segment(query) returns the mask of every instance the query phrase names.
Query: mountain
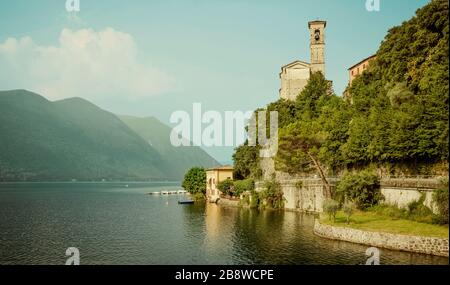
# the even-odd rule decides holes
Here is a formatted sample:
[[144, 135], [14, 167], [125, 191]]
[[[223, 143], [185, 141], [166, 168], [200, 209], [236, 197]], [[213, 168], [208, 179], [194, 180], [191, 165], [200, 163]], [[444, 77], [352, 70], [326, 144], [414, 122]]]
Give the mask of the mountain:
[[[75, 179], [80, 181], [109, 180], [145, 181], [150, 180], [180, 180], [185, 169], [174, 163], [173, 157], [151, 145], [114, 114], [103, 110], [91, 103], [81, 98], [74, 98], [52, 102], [37, 94], [24, 90], [0, 91], [0, 181], [66, 181]], [[197, 165], [210, 166], [214, 160], [206, 154], [201, 157], [208, 159], [196, 161]], [[184, 161], [192, 158], [187, 153], [188, 159], [182, 156], [176, 156]]]
[[187, 170], [193, 166], [205, 166], [210, 167], [218, 165], [220, 164], [199, 147], [173, 147], [170, 141], [170, 137], [171, 129], [166, 125], [162, 123], [154, 117], [139, 118], [130, 116], [119, 116], [119, 118], [146, 141], [164, 157], [171, 157], [170, 161], [168, 161], [170, 167], [177, 177], [183, 177]]

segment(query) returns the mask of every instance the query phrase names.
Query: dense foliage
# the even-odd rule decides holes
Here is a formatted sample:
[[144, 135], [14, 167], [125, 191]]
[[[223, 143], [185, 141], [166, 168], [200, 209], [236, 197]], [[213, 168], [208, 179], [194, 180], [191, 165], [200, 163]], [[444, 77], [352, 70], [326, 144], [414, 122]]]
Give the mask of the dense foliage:
[[234, 167], [234, 172], [233, 176], [235, 179], [254, 178], [259, 178], [261, 175], [261, 170], [259, 164], [260, 160], [259, 151], [259, 147], [255, 146], [249, 146], [247, 142], [245, 144], [236, 148], [233, 155]]
[[373, 206], [377, 204], [382, 198], [379, 182], [377, 176], [367, 171], [362, 171], [356, 174], [348, 173], [344, 175], [340, 181], [337, 186], [337, 192], [343, 193], [345, 200], [349, 202], [353, 202], [357, 208], [363, 210]]
[[187, 191], [192, 194], [201, 194], [205, 195], [206, 193], [206, 172], [204, 168], [198, 167], [194, 167], [189, 170], [185, 175], [184, 179], [182, 183], [182, 187]]
[[436, 219], [438, 223], [443, 224], [448, 224], [449, 220], [449, 185], [448, 180], [443, 183], [442, 187], [437, 190], [433, 193], [433, 201], [436, 205], [438, 209], [439, 213], [438, 217]]
[[[331, 93], [329, 83], [321, 73], [312, 74], [308, 84], [295, 101], [280, 100], [267, 106], [267, 111], [279, 111], [279, 150], [275, 160], [277, 169], [290, 173], [317, 173], [327, 186], [326, 176], [340, 174], [346, 169], [358, 169], [373, 165], [382, 167], [388, 165], [390, 174], [401, 174], [396, 166], [410, 165], [408, 175], [431, 174], [430, 166], [438, 162], [448, 161], [448, 97], [449, 91], [448, 28], [448, 2], [443, 0], [433, 0], [424, 7], [418, 10], [415, 17], [390, 30], [379, 48], [376, 58], [362, 75], [356, 78], [347, 89], [349, 96], [347, 101]], [[243, 178], [252, 176], [254, 165], [249, 161], [257, 161], [244, 146], [237, 149], [234, 158], [239, 173]], [[418, 167], [419, 164], [427, 167]]]
[[357, 163], [371, 161], [422, 161], [448, 160], [448, 129], [449, 57], [448, 44], [449, 40], [448, 1], [442, 0], [435, 0], [417, 11], [416, 16], [399, 26], [391, 29], [377, 52], [377, 58], [366, 72], [354, 81], [349, 90], [353, 104], [352, 106], [353, 120], [344, 154], [348, 163]]
[[246, 192], [250, 192], [254, 191], [255, 187], [255, 183], [253, 179], [246, 179], [244, 180], [238, 180], [234, 181], [234, 195], [237, 196], [241, 195], [241, 194]]
[[283, 193], [281, 187], [279, 183], [275, 181], [266, 181], [264, 186], [264, 190], [259, 193], [259, 199], [263, 202], [260, 206], [260, 208], [276, 209], [280, 209], [284, 208], [284, 200]]
[[232, 180], [228, 179], [223, 181], [222, 181], [217, 184], [217, 189], [221, 192], [225, 194], [225, 195], [234, 196], [234, 183]]

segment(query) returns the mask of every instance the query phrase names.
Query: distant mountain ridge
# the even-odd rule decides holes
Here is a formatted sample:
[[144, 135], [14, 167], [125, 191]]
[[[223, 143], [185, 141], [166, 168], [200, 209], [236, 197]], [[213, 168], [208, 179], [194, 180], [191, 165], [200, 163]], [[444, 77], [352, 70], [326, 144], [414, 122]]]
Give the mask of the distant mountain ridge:
[[81, 98], [73, 98], [52, 102], [37, 94], [24, 90], [15, 90], [11, 91], [0, 91], [0, 181], [69, 181], [73, 180], [84, 181], [117, 180], [132, 181], [181, 180], [185, 171], [193, 165], [209, 167], [219, 163], [198, 147], [175, 148], [168, 143], [170, 128], [153, 118], [138, 118], [123, 116], [119, 117], [102, 109], [88, 101]]
[[204, 166], [211, 167], [220, 164], [199, 147], [173, 147], [170, 141], [171, 128], [161, 122], [153, 117], [140, 118], [131, 116], [126, 116], [122, 115], [118, 117], [136, 133], [142, 137], [146, 142], [158, 151], [159, 154], [173, 158], [167, 163], [177, 177], [184, 177], [185, 171], [194, 166]]

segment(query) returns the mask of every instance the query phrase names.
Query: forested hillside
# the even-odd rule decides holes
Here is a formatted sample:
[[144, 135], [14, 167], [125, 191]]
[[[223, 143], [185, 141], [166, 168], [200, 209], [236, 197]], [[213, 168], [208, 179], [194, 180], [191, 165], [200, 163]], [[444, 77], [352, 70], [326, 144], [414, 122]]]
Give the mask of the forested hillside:
[[[328, 175], [337, 175], [346, 169], [375, 168], [384, 174], [399, 175], [430, 175], [446, 172], [448, 157], [448, 138], [449, 54], [448, 47], [449, 41], [448, 2], [443, 0], [434, 0], [416, 12], [416, 16], [400, 25], [389, 30], [377, 53], [376, 60], [372, 62], [369, 68], [348, 87], [349, 99], [345, 100], [339, 96], [329, 94], [326, 80], [321, 73], [312, 74], [310, 81], [295, 102], [280, 100], [267, 106], [267, 110], [275, 110], [279, 112], [279, 149], [276, 159], [276, 169], [291, 173], [307, 173], [321, 169]], [[256, 148], [245, 146], [238, 147], [234, 156], [238, 175], [245, 177], [256, 176], [260, 171], [257, 164], [247, 164], [248, 160], [255, 156]]]
[[37, 94], [22, 90], [0, 92], [0, 181], [79, 181], [124, 180], [128, 181], [169, 180], [181, 180], [182, 174], [187, 168], [186, 161], [191, 161], [201, 166], [209, 167], [215, 165], [216, 161], [200, 149], [194, 147], [176, 151], [169, 143], [164, 146], [155, 142], [159, 140], [170, 139], [167, 133], [168, 127], [150, 120], [145, 121], [147, 131], [155, 139], [153, 145], [116, 116], [81, 98], [75, 98], [52, 102]]

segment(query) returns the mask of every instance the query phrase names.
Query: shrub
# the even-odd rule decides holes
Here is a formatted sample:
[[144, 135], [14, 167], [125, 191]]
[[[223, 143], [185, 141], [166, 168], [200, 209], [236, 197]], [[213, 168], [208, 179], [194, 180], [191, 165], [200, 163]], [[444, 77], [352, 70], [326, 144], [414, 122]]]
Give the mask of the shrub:
[[443, 224], [448, 224], [449, 222], [449, 185], [448, 181], [444, 181], [442, 187], [436, 190], [433, 194], [433, 201], [436, 205], [438, 209], [439, 213], [435, 220], [436, 223]]
[[205, 199], [205, 195], [201, 193], [197, 192], [198, 193], [194, 193], [192, 196], [192, 199], [197, 202], [200, 201], [206, 200]]
[[253, 191], [251, 195], [250, 204], [249, 202], [249, 207], [255, 209], [253, 208], [258, 208], [260, 204], [260, 199], [261, 201], [259, 193], [255, 191]]
[[205, 196], [206, 190], [206, 172], [204, 168], [198, 167], [194, 167], [189, 170], [185, 175], [184, 179], [182, 183], [182, 187], [187, 191], [192, 194], [200, 193]]
[[252, 179], [247, 179], [243, 180], [240, 180], [234, 181], [234, 195], [237, 196], [242, 195], [240, 194], [244, 193], [248, 191], [251, 192], [254, 190], [255, 186], [254, 180]]
[[223, 181], [222, 181], [217, 184], [217, 188], [224, 194], [226, 195], [233, 196], [234, 192], [234, 184], [232, 180], [228, 179]]
[[346, 216], [346, 221], [348, 225], [350, 221], [350, 217], [353, 213], [354, 207], [355, 207], [353, 203], [349, 202], [345, 202], [342, 208], [342, 209]]
[[264, 208], [265, 207], [273, 209], [282, 209], [284, 206], [284, 199], [282, 190], [280, 184], [274, 180], [270, 180], [272, 181], [266, 181], [265, 185], [264, 190], [259, 193], [260, 203], [260, 208]]
[[326, 199], [323, 204], [323, 208], [324, 212], [328, 215], [330, 221], [335, 221], [336, 214], [339, 209], [339, 203], [336, 201], [332, 199]]
[[393, 219], [401, 219], [410, 220], [418, 222], [431, 224], [435, 224], [436, 217], [429, 208], [422, 204], [422, 206], [419, 201], [415, 201], [408, 204], [408, 207], [404, 208], [399, 208], [398, 206], [386, 205], [377, 205], [369, 209], [369, 211], [375, 212], [380, 215], [389, 217]]
[[346, 199], [346, 200], [354, 202], [356, 207], [361, 210], [363, 210], [367, 208], [377, 204], [382, 198], [380, 190], [378, 177], [374, 174], [367, 171], [363, 171], [356, 174], [346, 174], [339, 183], [337, 187], [337, 192], [342, 193]]
[[426, 198], [424, 193], [423, 193], [420, 198], [420, 199], [416, 201], [410, 202], [407, 206], [406, 218], [420, 222], [429, 223], [433, 223], [434, 215], [431, 209], [424, 205], [425, 198]]

